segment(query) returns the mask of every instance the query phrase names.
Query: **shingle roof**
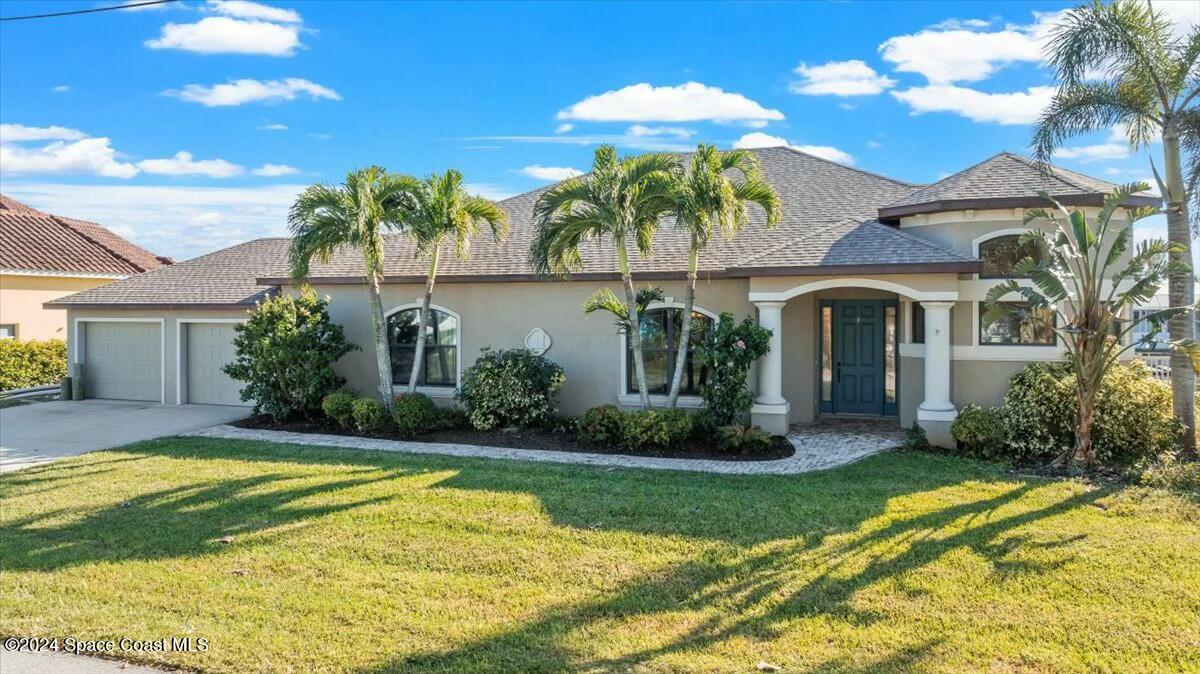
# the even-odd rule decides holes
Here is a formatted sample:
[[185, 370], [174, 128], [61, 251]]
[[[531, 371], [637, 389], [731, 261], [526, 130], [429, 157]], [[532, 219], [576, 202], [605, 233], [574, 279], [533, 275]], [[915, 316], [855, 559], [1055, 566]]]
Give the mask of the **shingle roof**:
[[163, 267], [171, 262], [169, 258], [160, 258], [95, 223], [52, 215], [33, 208], [0, 194], [0, 268], [6, 269], [120, 276], [128, 276]]
[[[879, 209], [880, 219], [892, 219], [907, 215], [968, 208], [996, 208], [1046, 205], [1038, 193], [1044, 191], [1064, 203], [1074, 205], [1096, 204], [1117, 185], [1055, 166], [1043, 171], [1034, 160], [1009, 152], [1002, 152], [986, 160], [925, 187], [911, 192]], [[1133, 197], [1129, 203], [1157, 204], [1157, 199], [1148, 197]]]

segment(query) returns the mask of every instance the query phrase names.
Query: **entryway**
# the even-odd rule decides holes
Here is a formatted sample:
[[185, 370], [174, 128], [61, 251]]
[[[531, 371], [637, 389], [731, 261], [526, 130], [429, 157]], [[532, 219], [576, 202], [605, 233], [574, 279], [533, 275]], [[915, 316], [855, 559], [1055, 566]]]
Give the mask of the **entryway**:
[[820, 301], [821, 412], [828, 414], [856, 414], [894, 417], [897, 413], [897, 302], [893, 300], [849, 300], [832, 299]]

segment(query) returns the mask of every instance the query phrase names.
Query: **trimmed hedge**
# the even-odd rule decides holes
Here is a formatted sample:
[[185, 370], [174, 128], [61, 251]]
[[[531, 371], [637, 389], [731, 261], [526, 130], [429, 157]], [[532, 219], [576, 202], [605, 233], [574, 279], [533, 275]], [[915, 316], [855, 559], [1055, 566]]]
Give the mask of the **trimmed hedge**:
[[0, 390], [17, 389], [54, 384], [67, 375], [66, 343], [59, 339], [22, 341], [14, 339], [0, 340]]
[[485, 347], [475, 363], [465, 372], [457, 397], [464, 404], [468, 418], [476, 430], [484, 430], [508, 427], [529, 427], [543, 424], [555, 411], [554, 398], [567, 379], [563, 368], [552, 361], [523, 349], [493, 351]]
[[363, 397], [354, 401], [352, 405], [352, 416], [355, 426], [360, 432], [373, 433], [380, 433], [390, 430], [391, 420], [382, 402], [373, 398]]
[[343, 429], [350, 429], [354, 428], [353, 405], [358, 397], [354, 392], [346, 390], [340, 390], [326, 396], [322, 401], [322, 411]]
[[1004, 455], [1006, 440], [1006, 433], [1002, 411], [994, 409], [984, 409], [977, 405], [968, 404], [960, 412], [949, 429], [957, 444], [959, 450], [973, 457], [985, 459], [994, 459]]
[[400, 433], [410, 437], [433, 429], [438, 425], [440, 418], [436, 405], [428, 396], [418, 393], [411, 393], [395, 397], [392, 410], [392, 420]]

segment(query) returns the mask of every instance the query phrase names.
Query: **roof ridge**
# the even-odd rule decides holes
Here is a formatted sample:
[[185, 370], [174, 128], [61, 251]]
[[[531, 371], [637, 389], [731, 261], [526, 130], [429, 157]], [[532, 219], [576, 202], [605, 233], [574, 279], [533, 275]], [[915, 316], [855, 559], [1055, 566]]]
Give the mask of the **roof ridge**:
[[[107, 252], [115, 258], [119, 260], [124, 261], [140, 273], [148, 271], [147, 269], [103, 243], [70, 224], [64, 219], [58, 216], [51, 214], [47, 214], [48, 218], [73, 232], [79, 236], [92, 243]], [[97, 223], [88, 223], [100, 227]]]
[[1063, 182], [1076, 189], [1087, 191], [1091, 191], [1093, 187], [1079, 183], [1070, 177], [1071, 175], [1085, 177], [1094, 180], [1099, 180], [1064, 167], [1057, 166], [1048, 162], [1045, 163], [1045, 169], [1038, 165], [1036, 161], [1024, 156], [1012, 152], [1006, 151], [1005, 153], [1008, 157], [1040, 172]]
[[787, 248], [803, 239], [810, 238], [822, 232], [847, 222], [857, 222], [861, 225], [864, 221], [861, 219], [851, 216], [829, 221], [823, 225], [788, 239], [776, 246], [746, 258], [739, 258], [733, 266], [738, 266], [752, 262], [757, 259], [776, 253]]
[[882, 179], [900, 185], [908, 187], [921, 187], [921, 185], [901, 180], [879, 173], [870, 171], [860, 168], [839, 163], [823, 157], [803, 151], [789, 145], [783, 145], [757, 149], [766, 149], [781, 148], [790, 151], [794, 153], [866, 175]]

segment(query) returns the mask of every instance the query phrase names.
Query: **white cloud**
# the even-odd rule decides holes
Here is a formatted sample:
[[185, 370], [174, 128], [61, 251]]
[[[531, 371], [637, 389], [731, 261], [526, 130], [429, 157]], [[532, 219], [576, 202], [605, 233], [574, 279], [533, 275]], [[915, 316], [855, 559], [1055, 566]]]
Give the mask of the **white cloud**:
[[269, 131], [280, 131], [287, 130], [289, 126], [279, 123], [271, 123], [256, 127], [260, 130]]
[[0, 143], [7, 143], [44, 140], [79, 140], [89, 137], [85, 132], [60, 126], [38, 127], [32, 127], [19, 124], [0, 124]]
[[241, 20], [225, 16], [205, 17], [196, 23], [180, 24], [168, 23], [163, 26], [159, 37], [145, 42], [146, 47], [154, 49], [175, 49], [205, 54], [232, 53], [278, 56], [292, 56], [300, 46], [299, 35], [302, 26], [295, 24], [280, 24], [257, 20]]
[[68, 85], [57, 85], [52, 87], [51, 91], [55, 93], [65, 93], [70, 91], [71, 87]]
[[141, 160], [137, 164], [138, 168], [149, 174], [175, 176], [200, 175], [212, 178], [226, 178], [238, 176], [244, 173], [244, 167], [221, 159], [196, 160], [190, 152], [180, 151], [170, 158], [152, 159]]
[[760, 132], [752, 132], [744, 135], [732, 144], [735, 149], [748, 149], [772, 147], [787, 147], [844, 165], [853, 165], [855, 160], [852, 155], [838, 148], [832, 146], [812, 145], [798, 145], [790, 143], [787, 139]]
[[1055, 88], [1050, 86], [1034, 86], [1023, 92], [999, 93], [989, 93], [969, 88], [950, 85], [931, 85], [890, 92], [893, 97], [911, 106], [913, 114], [936, 112], [948, 112], [957, 114], [977, 122], [988, 122], [1007, 125], [1035, 123], [1052, 98]]
[[687, 152], [693, 150], [693, 146], [670, 139], [651, 136], [636, 136], [628, 134], [597, 134], [593, 135], [522, 135], [466, 137], [458, 140], [473, 142], [495, 142], [536, 143], [585, 146], [608, 144], [635, 150], [661, 152]]
[[543, 166], [535, 164], [520, 169], [519, 173], [539, 180], [550, 181], [560, 181], [577, 176], [582, 175], [582, 171], [569, 167], [561, 167]]
[[790, 83], [789, 90], [793, 93], [808, 95], [829, 95], [842, 96], [875, 95], [895, 85], [895, 80], [879, 74], [862, 60], [849, 60], [847, 61], [833, 61], [819, 65], [809, 66], [805, 63], [799, 64], [793, 71], [803, 79]]
[[569, 132], [574, 129], [574, 125], [569, 123], [563, 123], [558, 125], [555, 129], [555, 133], [560, 134]]
[[286, 235], [287, 212], [296, 197], [306, 186], [289, 184], [254, 187], [208, 187], [64, 184], [46, 183], [6, 183], [4, 193], [36, 208], [61, 215], [81, 218], [101, 223], [160, 255], [167, 255], [182, 260], [255, 238]]
[[688, 82], [680, 85], [655, 87], [647, 83], [640, 83], [588, 97], [558, 112], [556, 117], [561, 120], [652, 122], [674, 122], [707, 121], [726, 123], [735, 122], [760, 124], [785, 119], [781, 111], [766, 108], [741, 94], [729, 92], [697, 82]]
[[1054, 158], [1067, 159], [1074, 159], [1086, 162], [1102, 160], [1121, 159], [1131, 155], [1132, 149], [1127, 139], [1121, 135], [1120, 130], [1114, 129], [1106, 142], [1072, 147], [1061, 147], [1053, 151]]
[[993, 22], [981, 19], [964, 19], [950, 18], [937, 23], [928, 28], [933, 29], [951, 30], [958, 29], [980, 29], [989, 27]]
[[470, 194], [494, 201], [500, 201], [506, 199], [515, 195], [515, 192], [506, 187], [498, 185], [486, 183], [464, 183], [463, 188]]
[[325, 141], [330, 140], [333, 138], [332, 134], [326, 133], [309, 133], [308, 136], [315, 139]]
[[56, 141], [42, 147], [30, 148], [17, 145], [0, 144], [0, 172], [10, 174], [33, 173], [77, 173], [119, 178], [131, 178], [140, 171], [135, 165], [117, 159], [117, 154], [106, 137], [91, 137], [70, 142]]
[[661, 126], [650, 127], [638, 124], [630, 127], [627, 132], [631, 136], [645, 137], [666, 136], [684, 139], [689, 138], [697, 133], [693, 130], [681, 127]]
[[295, 174], [300, 172], [299, 169], [289, 165], [283, 164], [264, 163], [263, 165], [253, 170], [252, 173], [257, 176], [268, 177], [276, 177]]
[[298, 23], [302, 20], [297, 11], [274, 7], [246, 0], [209, 0], [208, 8], [219, 14], [241, 19], [262, 20], [283, 23]]
[[181, 90], [165, 90], [163, 94], [187, 101], [199, 103], [207, 107], [234, 106], [255, 102], [293, 101], [301, 94], [306, 94], [313, 100], [323, 99], [342, 100], [336, 91], [302, 78], [288, 78], [281, 80], [261, 81], [247, 78], [210, 86], [195, 84], [188, 84]]
[[973, 82], [985, 79], [1006, 65], [1023, 62], [1038, 63], [1043, 59], [1043, 49], [1053, 26], [1061, 20], [1063, 12], [1046, 13], [1034, 12], [1034, 23], [1022, 25], [1008, 25], [997, 31], [971, 30], [961, 24], [951, 27], [930, 27], [916, 33], [891, 37], [878, 47], [883, 59], [894, 64], [897, 71], [922, 74], [931, 84], [947, 84], [955, 82]]

